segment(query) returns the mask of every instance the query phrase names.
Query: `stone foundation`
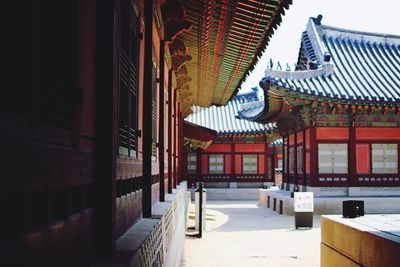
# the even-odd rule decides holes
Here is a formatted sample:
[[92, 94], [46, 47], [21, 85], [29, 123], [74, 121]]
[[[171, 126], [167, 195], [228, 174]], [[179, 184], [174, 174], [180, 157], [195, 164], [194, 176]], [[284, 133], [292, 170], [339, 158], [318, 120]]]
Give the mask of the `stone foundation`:
[[129, 267], [138, 266], [179, 266], [181, 259], [186, 229], [186, 222], [189, 199], [186, 186], [186, 182], [182, 182], [176, 189], [174, 189], [172, 194], [167, 194], [165, 198], [166, 202], [157, 202], [152, 207], [152, 218], [143, 218], [129, 229], [117, 240], [116, 251], [109, 266], [125, 266]]
[[[400, 197], [392, 196], [385, 196], [381, 197], [373, 196], [351, 197], [333, 197], [327, 196], [323, 197], [314, 195], [314, 214], [342, 214], [342, 202], [346, 200], [360, 200], [364, 201], [365, 213], [375, 214], [380, 213], [387, 214], [396, 213], [400, 213]], [[290, 194], [290, 191], [265, 189], [259, 189], [259, 200], [260, 204], [268, 206], [273, 209], [275, 201], [275, 207], [277, 212], [289, 215], [294, 215], [293, 207], [294, 205], [294, 201]]]

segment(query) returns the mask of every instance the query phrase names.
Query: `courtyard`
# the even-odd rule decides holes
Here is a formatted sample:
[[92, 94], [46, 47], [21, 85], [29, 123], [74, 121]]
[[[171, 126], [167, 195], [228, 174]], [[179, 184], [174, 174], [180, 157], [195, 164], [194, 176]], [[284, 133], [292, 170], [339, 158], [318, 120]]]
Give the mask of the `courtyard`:
[[[212, 267], [233, 266], [277, 266], [281, 267], [300, 266], [309, 267], [320, 266], [320, 244], [321, 236], [319, 216], [314, 216], [313, 228], [296, 230], [294, 226], [294, 216], [280, 215], [275, 211], [257, 203], [257, 201], [207, 201], [206, 228], [201, 239], [187, 233], [185, 241], [182, 263], [181, 267], [197, 267], [208, 266]], [[188, 226], [194, 226], [194, 203], [189, 208]]]

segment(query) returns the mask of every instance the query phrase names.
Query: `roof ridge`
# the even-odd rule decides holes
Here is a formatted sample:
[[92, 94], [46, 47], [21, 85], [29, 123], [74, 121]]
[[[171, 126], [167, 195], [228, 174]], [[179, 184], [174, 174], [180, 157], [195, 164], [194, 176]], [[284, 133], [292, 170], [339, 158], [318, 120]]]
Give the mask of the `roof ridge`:
[[325, 75], [328, 76], [334, 73], [335, 67], [335, 65], [331, 63], [325, 63], [323, 64], [318, 66], [318, 68], [316, 69], [301, 70], [295, 71], [283, 71], [270, 69], [266, 69], [265, 72], [265, 78], [270, 80], [273, 79], [305, 79], [312, 78]]
[[349, 29], [338, 27], [323, 24], [319, 26], [324, 30], [329, 30], [343, 32], [351, 34], [361, 35], [366, 36], [364, 35], [371, 36], [384, 37], [389, 38], [400, 39], [400, 35], [393, 34], [387, 33], [370, 32], [366, 31], [357, 30]]

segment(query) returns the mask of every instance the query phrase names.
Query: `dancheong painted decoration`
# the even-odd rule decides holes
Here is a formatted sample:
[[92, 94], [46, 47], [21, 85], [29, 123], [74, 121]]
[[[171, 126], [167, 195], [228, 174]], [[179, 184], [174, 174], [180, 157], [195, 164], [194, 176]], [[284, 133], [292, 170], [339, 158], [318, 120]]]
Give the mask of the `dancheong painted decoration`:
[[[289, 7], [291, 0], [281, 0], [261, 1], [257, 0], [215, 1], [181, 0], [179, 1], [169, 1], [164, 5], [160, 3], [164, 14], [171, 14], [166, 20], [170, 22], [181, 20], [179, 26], [182, 31], [178, 38], [174, 38], [170, 47], [172, 59], [172, 68], [175, 72], [178, 85], [177, 89], [184, 95], [183, 107], [184, 115], [188, 115], [192, 104], [206, 107], [212, 105], [224, 105], [238, 89], [257, 61], [266, 47], [274, 31], [281, 22], [284, 9]], [[175, 10], [181, 10], [179, 16]], [[177, 27], [177, 24], [169, 23], [173, 26]]]
[[265, 71], [265, 77], [259, 82], [264, 92], [264, 100], [242, 105], [238, 113], [240, 118], [262, 123], [276, 122], [277, 130], [283, 137], [283, 179], [287, 190], [299, 185], [302, 190], [313, 191], [317, 195], [340, 195], [344, 196], [365, 195], [398, 195], [400, 191], [399, 165], [400, 143], [400, 36], [362, 32], [332, 27], [321, 24], [322, 16], [310, 19], [302, 36], [296, 71], [280, 71], [269, 68]]

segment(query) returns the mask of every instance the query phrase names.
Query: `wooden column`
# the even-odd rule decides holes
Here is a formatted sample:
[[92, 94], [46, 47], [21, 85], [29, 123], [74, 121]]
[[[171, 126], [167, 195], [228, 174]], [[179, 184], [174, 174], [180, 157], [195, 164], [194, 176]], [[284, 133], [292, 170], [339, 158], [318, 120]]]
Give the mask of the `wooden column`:
[[285, 143], [286, 145], [286, 139], [287, 138], [283, 137], [282, 158], [282, 187], [280, 188], [284, 189], [285, 188], [284, 183], [286, 183], [286, 173], [287, 169], [286, 162], [286, 152], [287, 154]]
[[152, 120], [148, 117], [152, 112], [152, 81], [153, 83], [152, 74], [152, 32], [153, 10], [153, 0], [146, 0], [144, 3], [144, 10], [145, 34], [144, 43], [145, 47], [144, 60], [144, 79], [143, 102], [143, 110], [142, 114], [143, 118], [142, 150], [143, 164], [143, 192], [142, 196], [143, 216], [145, 218], [151, 217], [151, 207], [152, 201], [151, 197], [152, 191], [151, 171], [152, 165], [151, 159], [152, 155]]
[[348, 158], [348, 172], [349, 176], [347, 181], [349, 187], [353, 186], [355, 181], [356, 181], [356, 127], [350, 126], [349, 129]]
[[235, 158], [234, 147], [235, 149], [234, 140], [234, 136], [232, 133], [231, 144], [231, 152], [230, 150], [231, 158], [231, 173], [230, 180], [232, 181], [236, 178], [235, 169]]
[[[202, 170], [201, 154], [202, 154], [200, 149], [197, 149], [196, 154], [196, 177], [195, 182], [202, 182], [202, 175], [201, 168]], [[197, 184], [195, 184], [195, 187], [197, 187]]]
[[115, 28], [115, 15], [119, 13], [119, 6], [114, 6], [115, 1], [98, 1], [96, 4], [96, 25], [97, 30], [96, 35], [96, 61], [95, 110], [95, 178], [94, 207], [95, 209], [93, 242], [95, 246], [94, 254], [98, 260], [107, 260], [111, 258], [115, 248], [116, 232], [115, 234], [116, 214], [116, 165], [117, 135], [118, 131], [117, 120], [118, 106], [117, 108], [118, 90], [118, 59], [113, 55], [117, 54], [117, 39]]
[[161, 39], [160, 44], [160, 69], [159, 82], [160, 80], [159, 87], [159, 125], [158, 123], [159, 129], [159, 142], [158, 146], [159, 156], [159, 173], [160, 177], [159, 186], [159, 202], [165, 202], [165, 172], [164, 149], [164, 107], [165, 103], [164, 99], [165, 69], [165, 41]]
[[294, 174], [295, 182], [294, 180], [295, 185], [298, 185], [298, 169], [297, 162], [298, 164], [297, 150], [298, 146], [297, 141], [297, 134], [295, 131], [294, 136], [294, 146], [293, 150], [294, 156]]
[[264, 159], [264, 166], [265, 164], [264, 172], [267, 174], [264, 176], [266, 179], [271, 178], [274, 182], [275, 184], [275, 177], [274, 179], [275, 174], [274, 173], [274, 168], [271, 173], [272, 175], [272, 177], [269, 177], [268, 174], [271, 170], [269, 170], [269, 166], [268, 162], [269, 156], [269, 151], [270, 153], [268, 146], [268, 138], [267, 134], [264, 134], [264, 140], [263, 140], [265, 144]]
[[172, 178], [173, 182], [172, 184], [173, 188], [176, 188], [176, 176], [177, 168], [176, 159], [177, 155], [176, 146], [176, 133], [177, 115], [177, 104], [176, 89], [174, 92], [173, 103], [174, 107], [173, 116], [173, 125], [172, 123], [173, 129], [173, 136], [171, 137], [173, 140], [172, 146], [173, 148], [173, 155], [173, 174]]
[[176, 123], [177, 133], [177, 151], [176, 162], [177, 168], [176, 181], [175, 179], [176, 186], [180, 183], [181, 179], [181, 171], [182, 163], [181, 159], [182, 159], [181, 136], [181, 121], [182, 117], [181, 110], [181, 103], [178, 102], [177, 125]]
[[309, 182], [310, 186], [317, 186], [318, 182], [318, 144], [316, 138], [316, 129], [314, 126], [310, 127], [310, 180]]
[[172, 135], [173, 115], [172, 112], [172, 92], [173, 94], [172, 87], [172, 70], [169, 70], [168, 73], [168, 146], [167, 150], [168, 156], [168, 193], [171, 194], [173, 185], [172, 186], [173, 180], [173, 171], [172, 160], [173, 156], [172, 141], [173, 136]]
[[302, 154], [303, 158], [302, 166], [303, 170], [303, 185], [306, 186], [307, 186], [307, 181], [306, 164], [306, 129], [303, 129], [303, 156]]
[[[276, 148], [274, 144], [272, 145], [271, 162], [271, 168], [272, 168], [271, 172], [272, 176], [271, 178], [273, 182], [274, 187], [276, 185], [275, 176], [275, 166], [276, 168], [275, 164], [276, 150]], [[268, 142], [267, 144], [267, 149], [268, 147]], [[268, 160], [267, 163], [268, 165]]]

